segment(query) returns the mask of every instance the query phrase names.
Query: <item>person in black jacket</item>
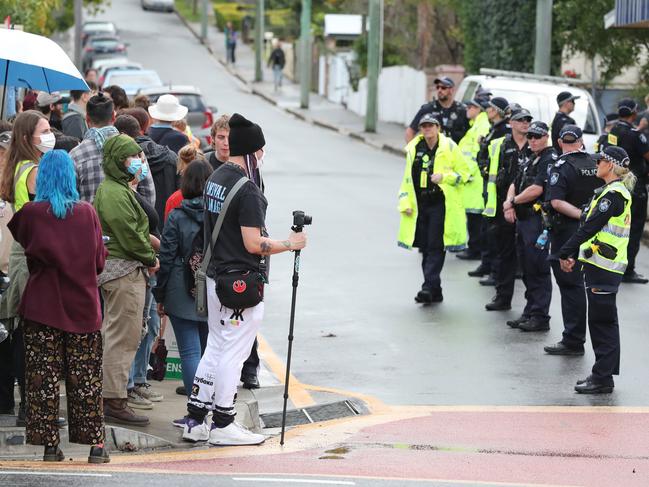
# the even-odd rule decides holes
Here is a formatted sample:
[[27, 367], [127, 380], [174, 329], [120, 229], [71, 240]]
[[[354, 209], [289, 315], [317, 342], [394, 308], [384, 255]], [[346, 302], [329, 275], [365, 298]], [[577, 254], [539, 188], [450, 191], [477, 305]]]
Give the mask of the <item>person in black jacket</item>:
[[178, 98], [173, 95], [166, 94], [159, 97], [157, 103], [149, 107], [148, 111], [154, 123], [149, 127], [148, 134], [154, 142], [168, 147], [177, 154], [179, 150], [189, 142], [188, 137], [171, 126], [171, 122], [179, 121], [184, 118], [188, 112], [188, 108], [180, 104]]
[[285, 56], [284, 52], [280, 46], [278, 39], [273, 39], [272, 43], [273, 49], [270, 55], [268, 62], [268, 66], [272, 68], [273, 72], [274, 82], [274, 91], [277, 92], [282, 85], [283, 71], [285, 64]]
[[[144, 135], [144, 131], [137, 119], [133, 116], [128, 114], [122, 114], [117, 117], [115, 121], [115, 126], [119, 132], [131, 136], [141, 147], [146, 157], [153, 179], [156, 192], [155, 209], [159, 219], [161, 229], [164, 224], [164, 214], [165, 204], [170, 195], [177, 190], [177, 186], [176, 171], [177, 167], [177, 155], [167, 147], [156, 143], [149, 137]], [[132, 109], [135, 110], [144, 110], [142, 109]]]

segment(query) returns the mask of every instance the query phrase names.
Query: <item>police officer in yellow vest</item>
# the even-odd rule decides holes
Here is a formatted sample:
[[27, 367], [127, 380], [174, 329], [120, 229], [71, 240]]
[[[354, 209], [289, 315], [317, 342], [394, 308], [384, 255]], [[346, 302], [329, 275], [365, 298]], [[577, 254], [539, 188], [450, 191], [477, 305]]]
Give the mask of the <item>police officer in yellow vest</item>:
[[480, 260], [483, 248], [481, 227], [483, 223], [482, 213], [484, 209], [483, 186], [483, 180], [480, 169], [477, 163], [477, 156], [480, 149], [480, 140], [489, 133], [491, 126], [487, 114], [483, 110], [482, 101], [485, 105], [489, 102], [485, 100], [474, 99], [466, 103], [466, 112], [469, 119], [470, 127], [458, 145], [469, 168], [470, 175], [468, 181], [461, 188], [463, 202], [467, 219], [468, 240], [467, 249], [455, 255], [463, 260]]
[[619, 147], [611, 146], [597, 154], [597, 176], [607, 184], [596, 190], [578, 230], [562, 247], [559, 254], [562, 272], [571, 272], [576, 263], [575, 256], [583, 264], [587, 293], [589, 330], [596, 360], [589, 377], [576, 383], [575, 390], [579, 393], [587, 394], [610, 393], [614, 388], [613, 375], [619, 375], [620, 349], [619, 329], [616, 302], [616, 295], [627, 265], [627, 249], [629, 241], [631, 218], [631, 193], [637, 179], [629, 169], [630, 160], [625, 150]]
[[420, 119], [419, 126], [421, 133], [411, 140], [406, 147], [406, 166], [399, 193], [398, 209], [401, 215], [401, 220], [398, 239], [399, 246], [409, 249], [413, 247], [419, 248], [422, 254], [422, 268], [424, 276], [424, 282], [421, 289], [415, 298], [416, 302], [426, 304], [443, 301], [440, 274], [444, 263], [446, 250], [462, 250], [466, 243], [466, 219], [461, 197], [460, 188], [468, 179], [469, 175], [468, 167], [457, 146], [453, 140], [440, 133], [440, 121], [431, 114], [425, 114]]

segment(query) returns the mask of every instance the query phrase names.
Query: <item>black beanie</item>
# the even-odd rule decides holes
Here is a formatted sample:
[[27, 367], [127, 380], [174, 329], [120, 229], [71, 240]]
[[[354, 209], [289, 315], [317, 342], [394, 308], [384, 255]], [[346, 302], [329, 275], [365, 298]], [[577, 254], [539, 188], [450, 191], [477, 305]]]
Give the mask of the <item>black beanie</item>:
[[229, 147], [231, 156], [242, 156], [254, 153], [265, 146], [265, 139], [262, 130], [260, 126], [248, 120], [238, 113], [234, 113], [229, 120]]

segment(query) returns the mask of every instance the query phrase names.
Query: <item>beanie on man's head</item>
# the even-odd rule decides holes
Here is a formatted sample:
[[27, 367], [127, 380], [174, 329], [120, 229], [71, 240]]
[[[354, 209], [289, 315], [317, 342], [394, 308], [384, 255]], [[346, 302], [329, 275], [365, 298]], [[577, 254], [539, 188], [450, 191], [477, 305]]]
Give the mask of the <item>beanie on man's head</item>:
[[265, 139], [262, 130], [260, 126], [248, 120], [238, 113], [234, 113], [230, 118], [229, 123], [230, 130], [229, 135], [230, 156], [242, 156], [254, 153], [265, 146]]

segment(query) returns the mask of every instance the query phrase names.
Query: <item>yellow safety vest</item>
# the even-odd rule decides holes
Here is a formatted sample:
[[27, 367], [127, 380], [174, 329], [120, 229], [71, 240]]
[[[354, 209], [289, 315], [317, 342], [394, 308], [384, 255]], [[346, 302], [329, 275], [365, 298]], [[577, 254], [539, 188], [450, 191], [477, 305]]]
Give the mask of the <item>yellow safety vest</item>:
[[490, 165], [489, 163], [487, 190], [487, 200], [483, 214], [484, 216], [491, 217], [495, 217], [497, 210], [497, 194], [496, 181], [499, 168], [500, 158], [500, 149], [506, 137], [501, 137], [491, 141], [488, 148]]
[[14, 176], [14, 196], [13, 211], [16, 212], [20, 210], [26, 203], [30, 201], [29, 196], [29, 192], [27, 186], [27, 180], [30, 173], [33, 168], [37, 165], [30, 160], [25, 160], [18, 163], [15, 169]]
[[[624, 274], [627, 266], [627, 250], [630, 232], [631, 210], [631, 194], [621, 181], [614, 181], [603, 188], [602, 192], [592, 200], [587, 211], [587, 219], [605, 195], [611, 192], [619, 192], [625, 200], [624, 211], [618, 216], [611, 217], [605, 226], [592, 238], [580, 246], [579, 260], [588, 263], [617, 274]], [[600, 254], [599, 248], [595, 241], [609, 245], [617, 250], [615, 258], [609, 259]], [[592, 253], [589, 258], [585, 256]]]
[[467, 182], [461, 188], [463, 204], [466, 212], [481, 214], [484, 210], [483, 187], [483, 179], [478, 165], [476, 160], [480, 147], [480, 139], [488, 134], [490, 130], [490, 124], [486, 113], [482, 112], [472, 121], [472, 125], [458, 144], [460, 149], [469, 169], [470, 176]]
[[[443, 178], [439, 185], [444, 195], [445, 201], [445, 214], [443, 239], [445, 248], [449, 250], [461, 250], [466, 247], [466, 217], [459, 190], [460, 186], [468, 180], [469, 172], [466, 162], [457, 145], [453, 140], [440, 133], [438, 145], [433, 164], [433, 173], [443, 174]], [[398, 237], [398, 245], [409, 250], [414, 242], [418, 212], [414, 183], [412, 179], [412, 167], [416, 154], [416, 146], [423, 139], [423, 135], [419, 134], [406, 146], [406, 165], [399, 193], [398, 209], [401, 215], [401, 219]], [[410, 216], [404, 212], [408, 209], [413, 210]]]

